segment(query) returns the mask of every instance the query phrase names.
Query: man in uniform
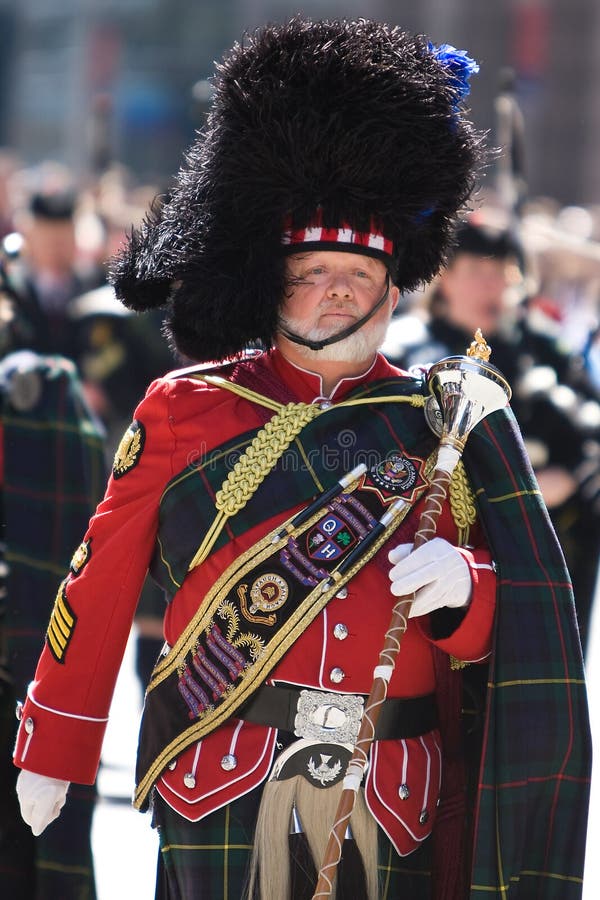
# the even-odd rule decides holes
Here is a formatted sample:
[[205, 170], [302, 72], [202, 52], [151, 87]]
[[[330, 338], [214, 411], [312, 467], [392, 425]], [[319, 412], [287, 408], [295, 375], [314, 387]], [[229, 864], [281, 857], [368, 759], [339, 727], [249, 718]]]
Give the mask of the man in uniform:
[[[498, 411], [470, 437], [471, 451], [440, 513], [437, 537], [409, 553], [435, 462], [438, 441], [425, 419], [426, 383], [394, 369], [377, 351], [400, 292], [432, 277], [441, 262], [455, 216], [471, 190], [479, 140], [460, 108], [475, 64], [463, 53], [373, 22], [306, 22], [298, 18], [285, 25], [266, 27], [233, 48], [217, 71], [213, 109], [169, 203], [138, 232], [112, 271], [117, 292], [135, 310], [167, 305], [172, 340], [187, 358], [222, 361], [175, 373], [151, 385], [116, 453], [112, 479], [58, 594], [45, 648], [25, 704], [15, 752], [23, 816], [38, 831], [59, 813], [70, 782], [90, 782], [95, 776], [112, 691], [147, 565], [170, 598], [164, 622], [166, 645], [148, 688], [140, 738], [135, 805], [152, 803], [161, 843], [157, 898], [309, 897], [337, 800], [396, 594], [415, 596], [397, 667], [387, 672], [389, 687], [338, 870], [337, 897], [463, 898], [484, 891], [508, 891], [514, 879], [548, 898], [579, 897], [586, 815], [564, 825], [569, 809], [585, 809], [589, 764], [587, 711], [568, 580], [507, 409]], [[493, 646], [490, 696], [484, 723], [482, 781], [469, 797], [459, 719], [461, 671], [487, 659]], [[265, 352], [243, 353], [261, 341]]]

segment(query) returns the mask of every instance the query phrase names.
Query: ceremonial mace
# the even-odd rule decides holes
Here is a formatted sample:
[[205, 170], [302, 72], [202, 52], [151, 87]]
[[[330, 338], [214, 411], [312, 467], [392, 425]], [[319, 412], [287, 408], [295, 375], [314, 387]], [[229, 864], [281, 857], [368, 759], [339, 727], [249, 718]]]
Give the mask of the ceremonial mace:
[[[511, 390], [505, 378], [489, 361], [491, 350], [478, 329], [465, 356], [450, 356], [433, 365], [428, 374], [428, 386], [430, 393], [425, 409], [426, 418], [433, 431], [441, 437], [435, 470], [415, 535], [414, 550], [435, 536], [438, 521], [454, 469], [460, 458], [471, 430], [489, 414], [504, 407], [511, 397]], [[336, 870], [341, 857], [343, 843], [358, 791], [363, 778], [381, 707], [385, 699], [401, 644], [401, 638], [407, 628], [409, 612], [414, 599], [414, 595], [398, 598], [374, 674], [374, 680], [366, 704], [353, 754], [347, 768], [336, 816], [325, 851], [313, 899], [331, 897]]]

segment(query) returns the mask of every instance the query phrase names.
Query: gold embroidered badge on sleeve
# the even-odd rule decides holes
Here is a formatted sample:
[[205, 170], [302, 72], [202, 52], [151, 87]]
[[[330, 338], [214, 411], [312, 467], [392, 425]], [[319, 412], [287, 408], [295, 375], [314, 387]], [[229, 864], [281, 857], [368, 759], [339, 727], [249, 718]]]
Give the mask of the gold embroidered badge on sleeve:
[[80, 574], [80, 573], [91, 557], [91, 538], [81, 543], [73, 555], [70, 565], [70, 570], [74, 577]]
[[61, 584], [59, 588], [46, 634], [47, 643], [51, 653], [58, 663], [64, 664], [66, 651], [73, 635], [77, 619], [66, 598], [66, 590], [67, 578]]
[[123, 436], [117, 449], [114, 459], [112, 472], [115, 479], [120, 478], [136, 466], [141, 457], [145, 441], [145, 429], [142, 423], [137, 420], [133, 420]]

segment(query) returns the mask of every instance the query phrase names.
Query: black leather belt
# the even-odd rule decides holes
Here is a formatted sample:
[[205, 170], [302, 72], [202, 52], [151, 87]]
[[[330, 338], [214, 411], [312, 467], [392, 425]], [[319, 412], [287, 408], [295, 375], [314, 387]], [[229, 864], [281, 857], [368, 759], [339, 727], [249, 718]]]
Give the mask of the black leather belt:
[[[311, 719], [311, 711], [318, 711], [320, 720], [325, 719], [326, 729], [335, 729], [336, 714], [345, 715], [335, 706], [338, 702], [342, 708], [350, 701], [357, 700], [362, 713], [361, 701], [368, 699], [363, 695], [332, 694], [327, 692], [288, 686], [274, 686], [264, 685], [255, 692], [249, 701], [239, 708], [235, 717], [251, 722], [298, 734], [297, 726], [299, 714], [301, 719], [308, 699], [308, 718]], [[377, 740], [410, 738], [422, 735], [437, 727], [438, 719], [434, 693], [410, 698], [387, 698], [381, 706], [375, 734]]]

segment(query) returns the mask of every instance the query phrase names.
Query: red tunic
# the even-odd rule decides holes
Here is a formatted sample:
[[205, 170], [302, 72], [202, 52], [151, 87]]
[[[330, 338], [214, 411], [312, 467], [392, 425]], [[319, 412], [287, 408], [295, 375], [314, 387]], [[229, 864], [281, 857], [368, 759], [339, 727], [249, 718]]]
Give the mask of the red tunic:
[[[67, 580], [53, 612], [53, 621], [65, 630], [66, 649], [59, 662], [48, 646], [43, 650], [24, 708], [15, 751], [15, 764], [35, 772], [75, 782], [90, 783], [95, 779], [113, 690], [147, 568], [154, 549], [160, 498], [166, 484], [195, 458], [262, 423], [254, 404], [230, 392], [183, 376], [156, 380], [134, 414], [145, 427], [145, 442], [134, 466], [118, 479], [112, 477], [84, 538], [88, 547], [87, 563]], [[386, 575], [378, 564], [369, 563], [349, 583], [347, 596], [332, 599], [272, 672], [269, 683], [283, 682], [327, 691], [368, 694], [394, 601]], [[159, 779], [156, 787], [165, 800], [190, 821], [197, 820], [260, 784], [268, 775], [275, 750], [276, 730], [232, 718], [198, 744], [188, 748]], [[365, 790], [370, 810], [402, 855], [409, 852], [432, 831], [440, 779], [439, 734], [435, 731], [420, 738], [379, 741], [373, 747]], [[470, 548], [461, 550], [470, 567], [473, 586], [471, 604], [459, 627], [443, 641], [431, 641], [427, 618], [410, 620], [387, 694], [391, 697], [410, 697], [434, 692], [433, 643], [461, 660], [480, 661], [490, 652], [496, 577], [478, 528], [471, 529]], [[282, 516], [272, 517], [226, 545], [189, 574], [167, 608], [164, 623], [165, 639], [173, 645], [196, 611], [200, 599], [231, 562], [295, 510], [289, 510]], [[260, 358], [305, 403], [322, 396], [319, 377], [292, 366], [276, 351]], [[380, 354], [367, 374], [340, 382], [330, 396], [335, 403], [361, 382], [399, 374]], [[449, 508], [443, 510], [437, 534], [456, 544], [457, 532]], [[409, 785], [409, 798], [400, 799], [399, 785]], [[416, 525], [418, 507], [410, 514]]]

